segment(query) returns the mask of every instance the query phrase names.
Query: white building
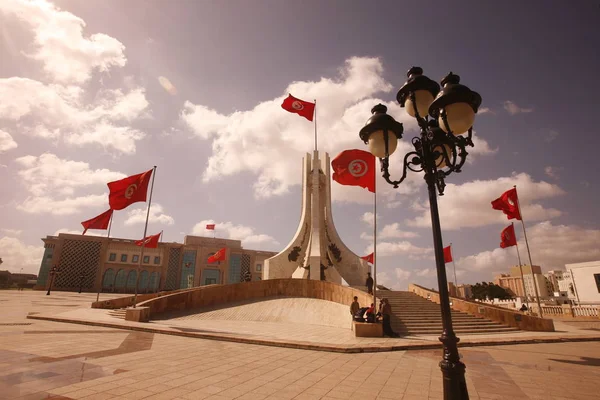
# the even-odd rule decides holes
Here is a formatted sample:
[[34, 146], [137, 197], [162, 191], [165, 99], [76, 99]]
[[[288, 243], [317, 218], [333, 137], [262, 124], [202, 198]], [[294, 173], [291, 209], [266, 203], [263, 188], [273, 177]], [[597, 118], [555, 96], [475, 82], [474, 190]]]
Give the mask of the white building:
[[[596, 261], [572, 264], [567, 264], [566, 268], [570, 273], [573, 284], [573, 290], [580, 304], [600, 304], [600, 261]], [[568, 295], [572, 295], [570, 291]]]
[[533, 276], [530, 274], [523, 275], [525, 287], [527, 295], [531, 298], [535, 298], [534, 277], [537, 288], [538, 294], [540, 299], [545, 299], [553, 296], [553, 291], [549, 290], [546, 277], [541, 274], [535, 273]]

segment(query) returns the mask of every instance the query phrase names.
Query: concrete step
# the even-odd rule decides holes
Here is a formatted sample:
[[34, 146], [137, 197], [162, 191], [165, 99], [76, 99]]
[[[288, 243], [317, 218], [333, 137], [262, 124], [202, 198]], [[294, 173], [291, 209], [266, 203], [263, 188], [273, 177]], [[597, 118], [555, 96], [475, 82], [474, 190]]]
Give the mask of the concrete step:
[[[506, 333], [518, 331], [518, 328], [506, 327], [501, 328], [479, 329], [474, 329], [468, 328], [464, 329], [460, 328], [456, 328], [455, 331], [456, 334], [483, 334]], [[438, 335], [442, 333], [442, 328], [428, 329], [417, 329], [405, 330], [398, 328], [393, 328], [394, 331], [402, 335]]]

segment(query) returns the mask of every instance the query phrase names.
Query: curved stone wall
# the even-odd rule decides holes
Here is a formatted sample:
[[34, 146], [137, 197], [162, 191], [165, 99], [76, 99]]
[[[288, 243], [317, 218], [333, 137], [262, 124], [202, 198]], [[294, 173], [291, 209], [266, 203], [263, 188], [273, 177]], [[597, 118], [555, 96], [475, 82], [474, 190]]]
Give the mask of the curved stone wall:
[[277, 297], [301, 297], [325, 300], [349, 306], [356, 295], [361, 305], [371, 304], [372, 296], [362, 291], [325, 281], [319, 281], [303, 279], [273, 279], [233, 284], [197, 287], [183, 292], [169, 294], [139, 303], [139, 307], [149, 307], [151, 318], [165, 312], [184, 311], [216, 306], [238, 302]]

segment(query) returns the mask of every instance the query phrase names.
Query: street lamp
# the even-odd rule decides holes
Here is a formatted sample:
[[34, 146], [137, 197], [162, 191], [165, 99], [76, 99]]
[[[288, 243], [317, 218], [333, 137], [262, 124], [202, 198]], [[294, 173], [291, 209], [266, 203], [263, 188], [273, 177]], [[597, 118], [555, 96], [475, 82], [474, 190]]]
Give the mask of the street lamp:
[[46, 295], [50, 295], [52, 286], [54, 281], [55, 275], [56, 275], [61, 272], [60, 271], [56, 265], [54, 266], [53, 266], [49, 272], [50, 276], [50, 281], [48, 289]]
[[475, 116], [481, 103], [481, 96], [460, 83], [460, 77], [450, 72], [441, 82], [442, 87], [424, 75], [421, 67], [413, 67], [407, 72], [408, 79], [397, 94], [397, 99], [401, 106], [406, 108], [407, 113], [416, 119], [420, 129], [420, 135], [411, 141], [414, 148], [403, 157], [403, 174], [397, 182], [390, 179], [389, 166], [389, 156], [393, 154], [397, 147], [397, 141], [402, 138], [403, 125], [386, 113], [387, 107], [381, 104], [376, 105], [372, 110], [372, 115], [358, 135], [369, 147], [370, 152], [380, 159], [383, 178], [395, 188], [405, 180], [408, 170], [415, 172], [424, 171], [424, 177], [428, 188], [443, 329], [439, 339], [443, 345], [443, 356], [440, 366], [443, 376], [444, 400], [469, 399], [465, 378], [465, 365], [461, 362], [457, 347], [459, 341], [453, 329], [443, 250], [443, 246], [437, 201], [437, 195], [443, 195], [445, 184], [445, 177], [454, 172], [460, 172], [467, 155], [466, 146], [473, 147], [472, 128]]
[[82, 291], [82, 288], [85, 276], [83, 274], [78, 278], [80, 278], [79, 293], [83, 292]]

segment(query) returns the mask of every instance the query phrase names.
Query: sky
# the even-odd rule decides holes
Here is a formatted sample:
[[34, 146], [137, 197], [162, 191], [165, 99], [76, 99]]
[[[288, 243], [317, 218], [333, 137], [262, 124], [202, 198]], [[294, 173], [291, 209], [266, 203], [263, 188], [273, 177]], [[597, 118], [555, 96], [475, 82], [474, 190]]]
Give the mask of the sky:
[[[410, 138], [417, 135], [416, 123], [394, 99], [411, 66], [421, 66], [429, 77], [438, 81], [450, 71], [461, 76], [461, 82], [481, 94], [483, 101], [474, 125], [475, 144], [461, 173], [448, 176], [445, 195], [438, 200], [444, 244], [452, 243], [458, 283], [488, 282], [517, 262], [515, 248], [499, 249], [500, 231], [510, 223], [502, 213], [491, 209], [490, 202], [517, 184], [533, 262], [546, 270], [563, 269], [566, 263], [600, 260], [600, 225], [596, 203], [600, 193], [595, 165], [600, 141], [597, 125], [600, 30], [596, 27], [600, 12], [597, 2], [531, 1], [480, 2], [396, 1], [365, 2], [353, 1], [254, 1], [62, 0], [48, 1], [0, 0], [0, 256], [3, 270], [37, 273], [43, 251], [42, 237], [62, 232], [81, 233], [81, 222], [108, 210], [108, 182], [157, 167], [148, 234], [164, 231], [163, 241], [182, 241], [185, 235], [213, 235], [205, 230], [206, 223], [216, 223], [216, 236], [241, 240], [246, 249], [281, 251], [293, 237], [300, 219], [301, 158], [313, 148], [313, 124], [279, 107], [288, 93], [305, 100], [317, 99], [318, 148], [334, 157], [343, 149], [367, 149], [357, 136], [375, 104], [387, 104], [389, 114], [404, 124], [404, 137], [390, 160], [392, 177], [402, 174], [401, 156], [410, 149]], [[396, 190], [378, 178], [378, 283], [405, 290], [410, 282], [437, 288], [427, 190], [421, 173], [412, 173]], [[373, 195], [360, 187], [341, 186], [333, 182], [333, 216], [340, 238], [358, 255], [367, 255], [373, 248]], [[111, 236], [140, 240], [143, 234], [146, 204], [138, 203], [114, 214]], [[528, 260], [521, 227], [515, 224], [524, 263]], [[449, 280], [453, 280], [452, 264], [447, 265]]]

